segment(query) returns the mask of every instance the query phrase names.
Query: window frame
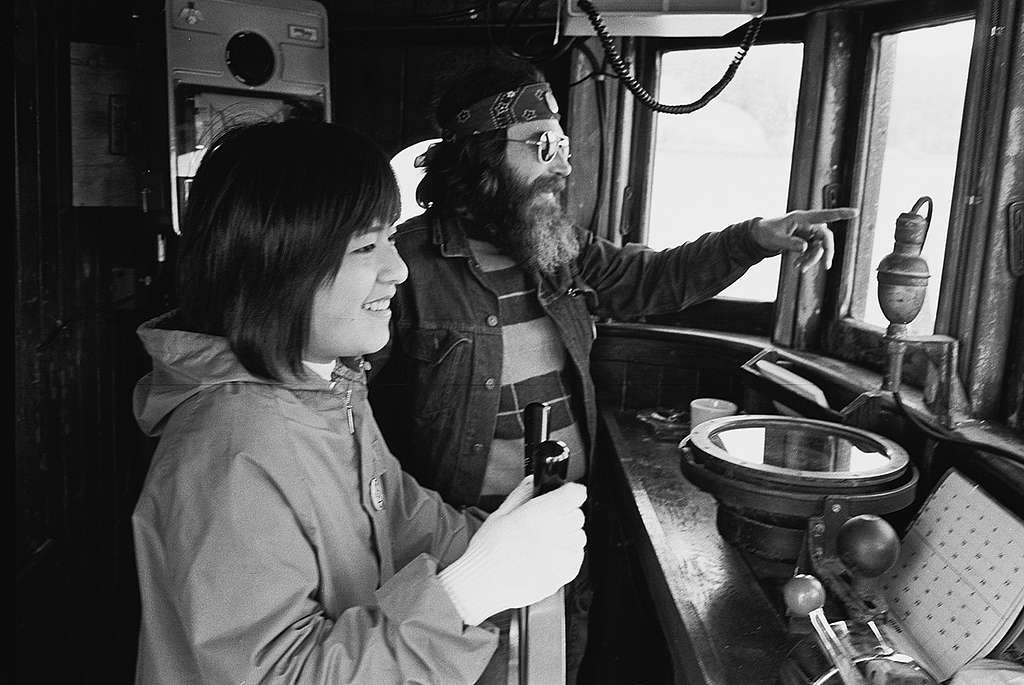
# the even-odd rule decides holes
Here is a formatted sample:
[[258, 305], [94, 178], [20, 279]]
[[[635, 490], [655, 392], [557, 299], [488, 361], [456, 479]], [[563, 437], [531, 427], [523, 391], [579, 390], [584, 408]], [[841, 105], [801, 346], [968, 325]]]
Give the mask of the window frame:
[[[1024, 105], [1024, 38], [1018, 25], [1024, 0], [937, 0], [923, 4], [908, 0], [867, 0], [826, 6], [796, 5], [790, 15], [766, 17], [758, 43], [804, 42], [804, 59], [788, 204], [791, 209], [852, 205], [856, 175], [865, 111], [869, 105], [873, 34], [918, 28], [974, 17], [975, 27], [941, 283], [929, 286], [940, 288], [935, 333], [958, 339], [958, 369], [974, 418], [993, 419], [1012, 428], [1024, 427], [1024, 291], [1016, 274], [1024, 265], [1006, 268], [1016, 249], [1008, 230], [1010, 205], [1024, 195], [1024, 170], [1012, 150], [1024, 149], [1024, 133], [1013, 130], [1011, 116]], [[777, 299], [752, 310], [749, 302], [717, 297], [690, 311], [659, 318], [658, 324], [764, 335], [773, 345], [854, 364], [868, 372], [885, 373], [884, 329], [847, 316], [857, 262], [858, 220], [834, 224], [837, 254], [832, 270], [798, 274], [784, 255]], [[648, 179], [654, 144], [654, 113], [632, 102], [632, 96], [614, 79], [606, 79], [608, 153], [601, 160], [579, 157], [579, 169], [603, 167], [605, 183], [600, 189], [570, 180], [570, 197], [589, 212], [595, 197], [594, 232], [615, 242], [644, 242], [650, 190]], [[641, 83], [658, 84], [661, 51], [736, 46], [740, 34], [714, 39], [620, 38], [622, 51]], [[587, 107], [595, 103], [588, 90], [585, 98], [576, 97], [570, 113], [574, 136], [593, 143], [597, 128], [588, 118]], [[912, 353], [904, 362], [904, 387], [924, 389], [928, 375], [923, 358]], [[581, 79], [596, 65], [577, 60], [572, 77]]]
[[[650, 173], [657, 136], [657, 115], [646, 107], [638, 106], [633, 109], [632, 138], [629, 155], [628, 190], [626, 195], [630, 201], [623, 211], [619, 232], [622, 243], [633, 242], [647, 244], [651, 204], [651, 184]], [[645, 319], [648, 323], [770, 336], [778, 295], [775, 300], [763, 302], [720, 296], [683, 311]], [[742, 27], [726, 36], [691, 38], [649, 38], [636, 40], [636, 71], [642, 84], [660, 84], [663, 55], [668, 52], [720, 48], [736, 48], [746, 28]], [[799, 18], [765, 20], [755, 45], [804, 42], [803, 23]], [[741, 221], [752, 217], [733, 217], [725, 221]], [[795, 169], [791, 166], [790, 188], [792, 188]], [[797, 131], [799, 136], [800, 124], [798, 114]]]
[[[879, 100], [879, 64], [890, 57], [884, 35], [974, 18], [975, 26], [941, 282], [928, 284], [939, 290], [935, 332], [958, 340], [958, 372], [973, 417], [1005, 420], [1003, 373], [1014, 360], [1006, 358], [1006, 346], [1013, 337], [1014, 305], [1013, 284], [1005, 270], [1005, 245], [1001, 233], [998, 196], [1013, 197], [1012, 188], [1020, 186], [1020, 174], [997, 174], [993, 169], [1013, 165], [1003, 138], [1007, 113], [1006, 100], [1011, 69], [1020, 70], [1019, 47], [1015, 65], [1009, 40], [988, 41], [999, 18], [993, 10], [999, 0], [946, 3], [922, 17], [881, 7], [864, 11], [861, 24], [864, 88], [859, 100], [860, 116], [849, 132], [854, 138], [850, 196], [853, 206], [877, 202], [877, 173], [881, 163], [877, 153], [885, 144], [872, 134], [878, 110], [886, 104]], [[866, 294], [867, 279], [873, 276], [870, 251], [856, 248], [872, 240], [864, 219], [874, 220], [876, 206], [869, 213], [862, 209], [861, 219], [851, 223], [842, 259], [838, 296], [830, 308], [828, 329], [823, 346], [824, 353], [878, 371], [885, 370], [884, 328], [850, 315]], [[927, 386], [929, 373], [923, 355], [911, 354], [904, 360], [903, 383], [920, 388]], [[985, 323], [1001, 319], [1007, 323], [1001, 327]]]

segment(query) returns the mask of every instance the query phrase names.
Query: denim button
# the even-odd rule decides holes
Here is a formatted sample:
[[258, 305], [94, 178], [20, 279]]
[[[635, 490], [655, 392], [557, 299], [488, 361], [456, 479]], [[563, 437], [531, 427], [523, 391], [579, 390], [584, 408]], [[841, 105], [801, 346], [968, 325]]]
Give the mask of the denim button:
[[485, 387], [489, 390], [493, 390], [496, 386], [496, 381], [493, 377], [485, 379]]
[[492, 314], [486, 318], [486, 322], [488, 326], [493, 327], [497, 326], [499, 321], [498, 317]]

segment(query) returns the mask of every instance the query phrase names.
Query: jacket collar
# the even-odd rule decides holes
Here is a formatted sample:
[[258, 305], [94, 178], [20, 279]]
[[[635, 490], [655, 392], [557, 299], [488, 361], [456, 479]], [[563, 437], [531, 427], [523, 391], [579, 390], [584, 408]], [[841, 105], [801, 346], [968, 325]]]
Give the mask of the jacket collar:
[[[321, 391], [330, 387], [330, 382], [321, 378], [310, 369], [302, 369], [297, 375], [287, 370], [281, 370], [282, 379], [278, 381], [253, 376], [240, 362], [225, 338], [180, 329], [177, 309], [140, 324], [137, 334], [153, 361], [154, 374], [176, 387], [205, 386], [239, 382], [279, 386], [292, 390], [310, 390]], [[348, 383], [366, 384], [366, 365], [362, 357], [342, 358], [343, 364], [338, 366], [341, 379]]]
[[[437, 246], [441, 255], [450, 258], [466, 258], [473, 262], [473, 255], [463, 220], [456, 217], [442, 217], [434, 216], [431, 218], [433, 243]], [[542, 276], [536, 272], [530, 272], [531, 279], [535, 281], [541, 300], [547, 303], [569, 290], [573, 282], [573, 269], [569, 266], [562, 266], [554, 276]]]
[[472, 251], [469, 244], [467, 233], [460, 219], [452, 217], [441, 218], [436, 216], [432, 218], [433, 230], [433, 241], [439, 248], [441, 254], [445, 257], [472, 257]]
[[[134, 413], [140, 428], [149, 435], [159, 435], [167, 419], [176, 408], [205, 389], [239, 383], [283, 387], [293, 391], [311, 391], [326, 397], [332, 387], [330, 383], [310, 371], [297, 375], [288, 374], [279, 382], [253, 376], [240, 362], [225, 338], [180, 329], [175, 311], [141, 324], [137, 331], [141, 342], [152, 359], [152, 371], [137, 382], [133, 397]], [[354, 390], [365, 384], [365, 372], [347, 367], [343, 371], [341, 381]]]

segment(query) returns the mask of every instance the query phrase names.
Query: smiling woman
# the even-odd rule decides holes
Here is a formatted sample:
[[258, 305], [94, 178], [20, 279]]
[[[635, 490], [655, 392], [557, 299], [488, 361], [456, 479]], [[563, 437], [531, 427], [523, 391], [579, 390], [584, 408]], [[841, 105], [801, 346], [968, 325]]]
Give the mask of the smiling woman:
[[[339, 271], [354, 268], [346, 262], [368, 264], [362, 253], [347, 259], [352, 247], [364, 248], [398, 217], [399, 199], [395, 178], [386, 159], [367, 138], [339, 127], [316, 123], [291, 121], [280, 124], [258, 124], [233, 130], [214, 143], [195, 178], [185, 216], [177, 282], [182, 323], [190, 330], [225, 337], [243, 365], [257, 376], [278, 380], [286, 373], [297, 373], [307, 347], [310, 306], [325, 287], [347, 288], [344, 278], [338, 282]], [[352, 356], [373, 351], [363, 349], [342, 351], [330, 357]]]
[[379, 351], [389, 340], [390, 301], [395, 292], [395, 286], [404, 281], [408, 274], [407, 268], [394, 247], [394, 227], [378, 225], [370, 230], [351, 238], [345, 257], [334, 278], [315, 293], [312, 309], [309, 338], [303, 356], [304, 360], [319, 363], [329, 362], [339, 357], [354, 357]]
[[390, 300], [408, 272], [393, 243], [399, 193], [388, 160], [366, 137], [330, 124], [292, 121], [260, 124], [228, 133], [207, 152], [195, 177], [183, 226], [179, 279], [181, 309], [144, 324], [138, 331], [154, 366], [135, 388], [135, 417], [146, 434], [161, 437], [132, 517], [142, 612], [136, 682], [150, 683], [211, 682], [408, 682], [475, 682], [499, 649], [495, 629], [480, 625], [488, 616], [545, 598], [578, 573], [586, 537], [582, 531], [584, 487], [573, 484], [527, 502], [533, 485], [526, 480], [490, 519], [450, 507], [403, 472], [386, 447], [368, 404], [363, 355], [381, 349], [389, 340]]

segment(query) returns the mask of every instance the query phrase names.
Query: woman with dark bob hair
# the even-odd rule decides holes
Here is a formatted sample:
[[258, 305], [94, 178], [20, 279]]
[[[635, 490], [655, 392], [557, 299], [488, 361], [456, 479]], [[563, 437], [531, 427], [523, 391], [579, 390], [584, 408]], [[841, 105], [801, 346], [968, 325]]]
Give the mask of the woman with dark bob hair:
[[179, 309], [140, 326], [139, 336], [153, 360], [153, 371], [138, 382], [134, 399], [137, 422], [147, 434], [161, 436], [133, 516], [142, 609], [137, 675], [138, 683], [466, 683], [478, 680], [497, 650], [497, 631], [487, 617], [547, 597], [576, 574], [583, 555], [583, 487], [572, 483], [532, 500], [527, 480], [489, 517], [452, 508], [407, 476], [387, 449], [367, 404], [363, 355], [379, 350], [389, 340], [390, 298], [408, 273], [392, 242], [400, 197], [387, 158], [364, 137], [333, 124], [291, 121], [256, 125], [228, 132], [207, 151], [192, 186], [184, 219], [179, 265]]

